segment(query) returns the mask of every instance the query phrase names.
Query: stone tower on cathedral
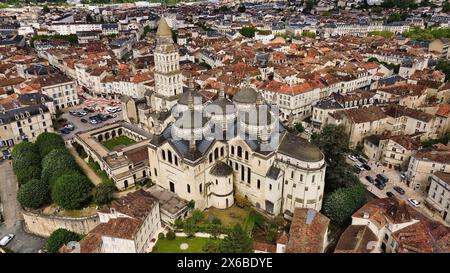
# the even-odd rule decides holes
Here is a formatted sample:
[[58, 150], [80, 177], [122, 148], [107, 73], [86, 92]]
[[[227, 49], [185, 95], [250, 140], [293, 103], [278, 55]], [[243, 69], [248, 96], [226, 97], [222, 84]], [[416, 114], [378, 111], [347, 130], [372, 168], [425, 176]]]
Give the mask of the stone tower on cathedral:
[[172, 31], [164, 17], [161, 17], [158, 27], [156, 37], [157, 35], [157, 44], [154, 52], [155, 72], [154, 70], [155, 80], [155, 88], [154, 109], [158, 111], [162, 110], [164, 108], [170, 109], [176, 103], [178, 98], [183, 92], [183, 85], [179, 62], [179, 54], [172, 38]]

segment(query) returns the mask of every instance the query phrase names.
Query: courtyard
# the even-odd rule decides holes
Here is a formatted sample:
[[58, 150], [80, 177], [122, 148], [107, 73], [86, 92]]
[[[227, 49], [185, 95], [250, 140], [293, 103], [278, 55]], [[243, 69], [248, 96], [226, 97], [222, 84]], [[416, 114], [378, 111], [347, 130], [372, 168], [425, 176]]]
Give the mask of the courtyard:
[[124, 135], [122, 135], [110, 139], [103, 142], [102, 143], [108, 150], [112, 151], [116, 149], [117, 148], [125, 147], [126, 146], [136, 143], [136, 141]]

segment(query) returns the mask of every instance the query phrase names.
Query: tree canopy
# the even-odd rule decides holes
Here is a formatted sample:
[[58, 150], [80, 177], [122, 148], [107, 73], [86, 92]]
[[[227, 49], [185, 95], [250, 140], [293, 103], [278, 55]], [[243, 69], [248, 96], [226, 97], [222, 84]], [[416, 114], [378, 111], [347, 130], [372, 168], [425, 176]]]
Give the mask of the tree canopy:
[[220, 252], [225, 253], [249, 253], [253, 252], [253, 245], [252, 240], [242, 228], [239, 224], [236, 224], [231, 230], [225, 238], [219, 245]]
[[37, 179], [32, 179], [27, 183], [19, 188], [17, 195], [17, 198], [19, 202], [23, 207], [36, 209], [46, 204], [50, 201], [50, 190], [48, 184]]
[[46, 250], [50, 253], [57, 253], [62, 246], [67, 244], [72, 241], [77, 242], [81, 239], [81, 235], [78, 234], [68, 230], [60, 228], [56, 230], [51, 234], [47, 240], [46, 245]]
[[45, 132], [39, 135], [36, 140], [36, 145], [38, 146], [39, 150], [40, 153], [43, 158], [54, 149], [60, 148], [64, 148], [65, 144], [63, 138], [59, 135], [55, 133]]
[[102, 183], [100, 184], [94, 188], [93, 193], [93, 201], [98, 205], [102, 205], [109, 204], [113, 199], [113, 195], [115, 191], [115, 187], [113, 184], [107, 183]]
[[68, 152], [65, 148], [62, 149], [54, 149], [43, 158], [42, 163], [42, 180], [50, 182], [50, 185], [53, 185], [54, 181], [61, 175], [66, 172], [70, 170], [76, 171], [80, 170], [76, 162], [73, 158]]
[[69, 172], [64, 174], [63, 174], [57, 178], [51, 190], [51, 196], [54, 202], [58, 205], [66, 209], [77, 209], [81, 208], [85, 205], [90, 201], [92, 196], [91, 193], [93, 185], [92, 184], [87, 177], [83, 175], [76, 172]]
[[335, 191], [331, 193], [325, 198], [323, 206], [324, 215], [328, 216], [333, 223], [339, 226], [343, 226], [349, 222], [352, 214], [366, 203], [367, 199], [367, 193], [365, 187], [362, 183], [357, 183], [350, 187], [344, 188], [340, 188]]

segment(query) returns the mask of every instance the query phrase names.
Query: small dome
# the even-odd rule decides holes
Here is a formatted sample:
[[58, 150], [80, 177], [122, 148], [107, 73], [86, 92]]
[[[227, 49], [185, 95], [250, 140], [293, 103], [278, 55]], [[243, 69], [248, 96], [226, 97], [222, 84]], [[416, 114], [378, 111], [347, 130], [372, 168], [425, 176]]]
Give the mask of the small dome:
[[286, 133], [282, 139], [278, 150], [282, 153], [297, 159], [308, 162], [317, 162], [323, 160], [324, 156], [318, 147], [312, 144], [305, 139], [299, 136], [295, 135], [291, 133]]
[[210, 174], [218, 177], [225, 177], [230, 175], [233, 174], [233, 169], [227, 164], [221, 161], [219, 161], [211, 168], [210, 173]]
[[244, 87], [233, 97], [233, 101], [237, 103], [252, 104], [254, 104], [256, 101], [258, 92], [254, 89], [250, 87]]

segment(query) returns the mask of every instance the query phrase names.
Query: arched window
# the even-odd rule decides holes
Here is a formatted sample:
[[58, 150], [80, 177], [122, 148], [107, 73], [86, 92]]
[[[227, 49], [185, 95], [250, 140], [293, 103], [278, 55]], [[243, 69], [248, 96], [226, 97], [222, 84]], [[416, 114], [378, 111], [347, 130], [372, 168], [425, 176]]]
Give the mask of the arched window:
[[245, 151], [245, 160], [248, 160], [249, 156], [249, 155], [248, 151]]
[[214, 152], [214, 157], [216, 160], [219, 156], [219, 151], [217, 147]]
[[176, 155], [175, 157], [174, 155], [175, 165], [178, 166], [178, 159]]
[[166, 157], [165, 152], [166, 151], [162, 150], [162, 156], [163, 160], [166, 160]]
[[235, 154], [235, 150], [234, 146], [231, 146], [231, 154], [234, 155]]
[[216, 178], [216, 185], [218, 185], [218, 180]]
[[213, 159], [212, 155], [213, 157], [213, 155], [211, 152], [209, 155], [209, 163], [212, 163]]
[[237, 148], [237, 155], [238, 157], [242, 157], [242, 148], [243, 147], [239, 146]]
[[220, 154], [223, 158], [224, 154], [224, 147], [222, 146], [220, 150]]
[[260, 188], [261, 184], [260, 186], [260, 181], [258, 178], [257, 183], [257, 189], [261, 189]]

